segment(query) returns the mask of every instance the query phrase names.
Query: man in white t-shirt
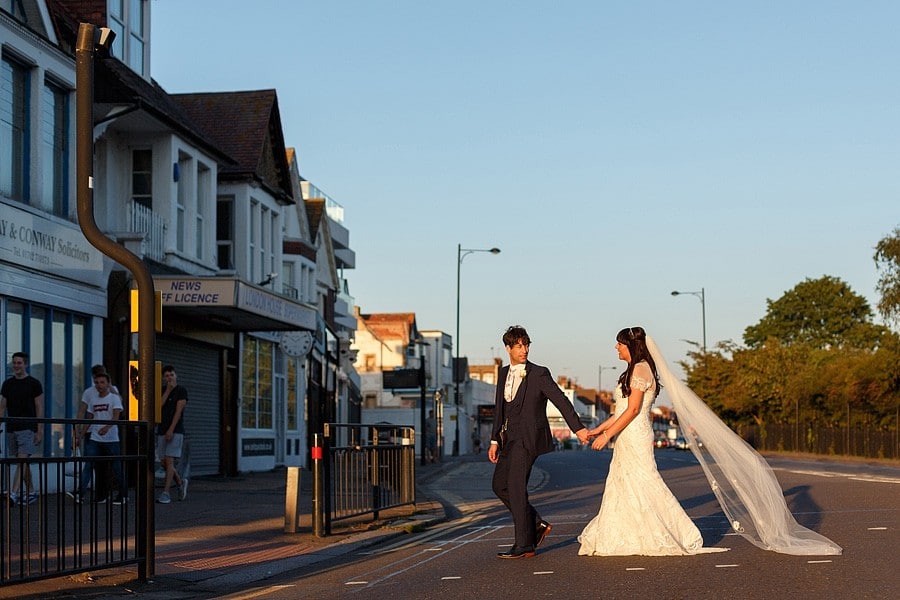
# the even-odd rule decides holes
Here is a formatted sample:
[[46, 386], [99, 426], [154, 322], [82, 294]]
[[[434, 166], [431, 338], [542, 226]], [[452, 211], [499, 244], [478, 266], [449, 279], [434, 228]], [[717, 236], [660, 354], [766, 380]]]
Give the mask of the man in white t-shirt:
[[[84, 445], [83, 455], [86, 459], [101, 456], [120, 456], [120, 446], [118, 425], [104, 421], [117, 421], [123, 408], [122, 401], [119, 395], [112, 393], [108, 373], [94, 373], [93, 380], [96, 394], [86, 394], [82, 400], [85, 404], [85, 412], [89, 414], [91, 419], [99, 422], [88, 426], [88, 435], [83, 439]], [[82, 502], [93, 473], [95, 461], [87, 460], [84, 465], [78, 490], [67, 493], [78, 503]], [[111, 463], [114, 476], [120, 491], [114, 500], [114, 504], [124, 504], [127, 500], [127, 487], [123, 474], [121, 460], [113, 460]], [[101, 500], [98, 496], [95, 500]]]
[[[109, 462], [101, 462], [94, 465], [94, 502], [104, 503], [110, 495], [111, 472]], [[97, 389], [93, 384], [93, 379], [95, 375], [108, 373], [105, 366], [101, 364], [91, 366], [91, 385], [85, 389], [80, 400], [76, 419], [82, 420], [88, 418], [87, 407], [100, 395]], [[83, 447], [84, 436], [89, 435], [88, 425], [80, 424], [75, 427], [74, 444]], [[110, 383], [109, 387], [110, 393], [121, 396], [119, 390], [114, 384]]]

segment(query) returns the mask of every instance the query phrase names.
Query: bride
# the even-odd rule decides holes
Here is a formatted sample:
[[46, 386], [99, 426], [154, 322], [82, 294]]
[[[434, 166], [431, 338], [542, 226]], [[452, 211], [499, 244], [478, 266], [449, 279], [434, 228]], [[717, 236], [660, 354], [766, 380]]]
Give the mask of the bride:
[[661, 387], [665, 386], [672, 401], [682, 431], [699, 461], [732, 528], [756, 545], [764, 549], [795, 555], [837, 555], [842, 549], [826, 538], [798, 524], [788, 509], [781, 489], [771, 469], [762, 457], [723, 423], [692, 391], [672, 374], [654, 342], [640, 326], [621, 330], [616, 338], [619, 358], [628, 364], [615, 389], [615, 407], [613, 416], [588, 433], [595, 438], [592, 447], [598, 451], [608, 444], [612, 436], [618, 436], [599, 512], [587, 525], [579, 537], [581, 555], [642, 555], [653, 556], [694, 554], [728, 550], [703, 546], [702, 536], [660, 476], [654, 459], [649, 410]]

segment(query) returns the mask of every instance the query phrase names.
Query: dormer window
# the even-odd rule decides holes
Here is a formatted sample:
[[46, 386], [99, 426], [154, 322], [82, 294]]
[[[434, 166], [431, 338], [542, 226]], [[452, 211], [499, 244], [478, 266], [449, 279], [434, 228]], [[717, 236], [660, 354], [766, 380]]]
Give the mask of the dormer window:
[[149, 13], [147, 0], [109, 0], [108, 26], [117, 34], [113, 43], [113, 56], [119, 59], [143, 77], [149, 77]]

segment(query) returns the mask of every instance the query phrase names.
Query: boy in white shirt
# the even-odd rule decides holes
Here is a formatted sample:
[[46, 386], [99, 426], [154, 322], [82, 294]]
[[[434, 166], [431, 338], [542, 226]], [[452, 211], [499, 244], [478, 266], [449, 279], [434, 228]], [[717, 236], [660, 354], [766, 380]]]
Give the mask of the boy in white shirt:
[[[110, 391], [110, 381], [107, 373], [94, 373], [93, 380], [97, 393], [88, 395], [82, 401], [86, 403], [85, 410], [92, 419], [99, 421], [117, 421], [123, 408], [121, 398]], [[88, 427], [89, 435], [85, 437], [83, 454], [85, 458], [101, 456], [117, 456], [121, 454], [118, 425], [110, 423], [96, 423]], [[120, 459], [111, 461], [114, 476], [119, 488], [119, 492], [113, 504], [124, 504], [127, 500], [127, 488]], [[91, 479], [95, 461], [86, 461], [78, 490], [68, 494], [78, 503], [82, 502]], [[76, 436], [76, 443], [78, 443], [80, 436]]]

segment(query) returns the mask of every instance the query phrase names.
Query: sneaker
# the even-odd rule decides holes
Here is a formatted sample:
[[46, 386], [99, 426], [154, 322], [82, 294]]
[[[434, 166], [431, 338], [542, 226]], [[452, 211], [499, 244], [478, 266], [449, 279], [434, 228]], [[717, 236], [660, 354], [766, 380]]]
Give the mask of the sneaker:
[[13, 505], [17, 505], [19, 502], [19, 495], [14, 492], [9, 492], [9, 503]]
[[157, 503], [163, 504], [167, 504], [171, 503], [171, 499], [170, 495], [166, 492], [162, 492], [158, 498]]
[[187, 496], [189, 480], [186, 478], [182, 478], [182, 482], [180, 486], [180, 499], [185, 500]]
[[67, 491], [66, 494], [68, 497], [72, 498], [75, 503], [79, 504], [83, 503], [83, 499], [82, 495], [78, 492], [71, 492]]
[[36, 493], [31, 493], [27, 495], [27, 501], [23, 496], [23, 503], [32, 504], [36, 503], [38, 499], [38, 494]]
[[114, 500], [113, 499], [113, 504], [118, 505], [122, 505], [126, 504], [128, 499], [127, 496], [121, 495], [123, 494], [118, 494]]
[[103, 497], [94, 497], [93, 499], [93, 503], [96, 504], [103, 504], [107, 503], [108, 499], [109, 498], [105, 496]]

